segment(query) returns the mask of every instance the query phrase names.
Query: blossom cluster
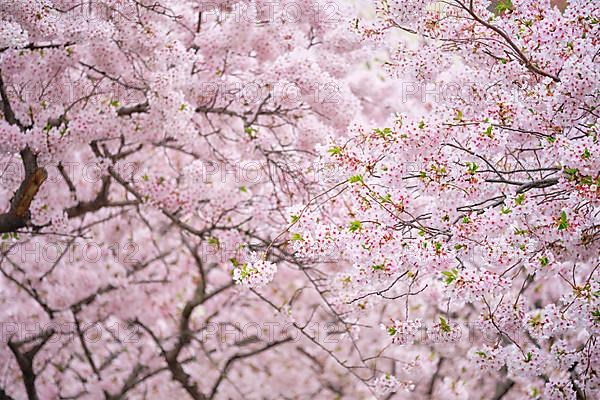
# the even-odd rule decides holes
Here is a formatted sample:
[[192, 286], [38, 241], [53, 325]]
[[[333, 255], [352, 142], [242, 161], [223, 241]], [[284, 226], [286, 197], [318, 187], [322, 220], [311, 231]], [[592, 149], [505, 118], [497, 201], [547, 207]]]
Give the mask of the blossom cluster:
[[242, 264], [235, 267], [232, 274], [234, 281], [238, 284], [245, 286], [245, 287], [257, 289], [265, 286], [272, 281], [277, 269], [277, 265], [263, 259], [254, 252], [250, 257], [248, 262]]

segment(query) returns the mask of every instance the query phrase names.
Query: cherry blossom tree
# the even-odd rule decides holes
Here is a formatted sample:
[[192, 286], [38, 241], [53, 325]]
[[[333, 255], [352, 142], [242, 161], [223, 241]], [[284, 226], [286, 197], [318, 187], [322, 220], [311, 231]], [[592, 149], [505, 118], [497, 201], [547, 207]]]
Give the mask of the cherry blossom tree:
[[552, 4], [543, 1], [449, 2], [400, 1], [376, 3], [374, 16], [363, 3], [356, 10], [341, 3], [312, 0], [279, 2], [168, 0], [5, 0], [0, 6], [0, 121], [1, 187], [0, 320], [2, 325], [0, 399], [102, 399], [171, 398], [212, 399], [399, 398], [590, 399], [598, 396], [598, 304], [600, 147], [597, 134], [598, 66], [598, 6], [587, 1]]
[[[345, 377], [343, 368], [330, 365], [329, 356], [314, 337], [299, 337], [287, 313], [278, 313], [249, 290], [269, 283], [278, 268], [280, 277], [267, 291], [298, 298], [304, 285], [299, 262], [283, 243], [272, 247], [268, 262], [263, 251], [286, 224], [285, 207], [308, 200], [320, 178], [313, 161], [324, 131], [335, 137], [343, 135], [350, 121], [361, 117], [361, 109], [381, 83], [369, 74], [352, 86], [348, 77], [367, 54], [359, 37], [349, 29], [350, 11], [335, 3], [309, 1], [280, 3], [118, 0], [97, 1], [3, 1], [0, 10], [0, 68], [2, 177], [0, 231], [3, 235], [0, 268], [2, 335], [0, 397], [13, 399], [240, 398], [329, 396], [358, 385], [353, 377]], [[319, 302], [308, 298], [303, 304], [306, 314]]]
[[[334, 164], [339, 180], [323, 188], [322, 195], [298, 206], [288, 229], [297, 254], [316, 261], [333, 250], [339, 261], [329, 271], [325, 298], [370, 341], [380, 376], [373, 382], [379, 393], [390, 398], [589, 399], [599, 396], [598, 365], [599, 299], [600, 145], [598, 139], [599, 56], [597, 2], [573, 1], [557, 6], [538, 0], [488, 2], [452, 0], [447, 2], [385, 1], [378, 3], [376, 21], [355, 20], [354, 29], [390, 51], [385, 65], [390, 77], [406, 83], [398, 97], [413, 94], [421, 101], [412, 109], [401, 108], [386, 124], [374, 127], [357, 123], [346, 137], [334, 138], [320, 151], [324, 163]], [[380, 323], [380, 339], [371, 332]]]

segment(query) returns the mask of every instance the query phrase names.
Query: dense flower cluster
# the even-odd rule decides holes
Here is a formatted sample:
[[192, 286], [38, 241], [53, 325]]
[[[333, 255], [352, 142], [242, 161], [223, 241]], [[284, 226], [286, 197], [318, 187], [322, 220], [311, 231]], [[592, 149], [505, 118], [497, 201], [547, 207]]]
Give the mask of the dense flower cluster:
[[[326, 334], [312, 340], [285, 324], [296, 318], [299, 325], [322, 300], [298, 267], [299, 263], [285, 243], [270, 244], [288, 221], [282, 210], [310, 197], [322, 177], [314, 168], [314, 151], [327, 137], [343, 137], [351, 121], [383, 120], [384, 112], [370, 102], [387, 84], [363, 66], [373, 53], [349, 27], [354, 10], [340, 4], [317, 0], [273, 4], [256, 1], [200, 2], [193, 0], [7, 0], [0, 3], [0, 277], [0, 318], [2, 324], [0, 397], [20, 398], [242, 398], [332, 396], [340, 390], [365, 394], [373, 391], [369, 378], [346, 375], [347, 370], [320, 353]], [[273, 379], [275, 370], [301, 372]], [[332, 319], [327, 315], [315, 315], [315, 322], [324, 324]]]
[[403, 344], [410, 344], [418, 337], [419, 331], [421, 328], [421, 320], [408, 321], [404, 321], [392, 320], [393, 324], [389, 326], [382, 325], [382, 328], [386, 330], [391, 337], [394, 343]]
[[260, 288], [265, 286], [272, 281], [277, 269], [275, 264], [264, 260], [253, 253], [250, 257], [249, 261], [241, 265], [235, 267], [233, 271], [233, 278], [236, 283], [251, 288]]
[[[595, 397], [599, 394], [597, 349], [599, 293], [600, 153], [597, 110], [600, 90], [598, 5], [590, 1], [548, 2], [539, 0], [462, 2], [396, 1], [377, 1], [375, 21], [357, 20], [354, 27], [369, 42], [389, 53], [385, 66], [389, 79], [402, 82], [396, 114], [383, 125], [356, 124], [346, 137], [330, 141], [319, 155], [340, 179], [323, 187], [321, 198], [305, 205], [307, 209], [293, 225], [294, 236], [312, 238], [323, 220], [334, 235], [325, 236], [341, 261], [326, 295], [346, 318], [362, 325], [373, 324], [376, 315], [393, 322], [384, 328], [397, 344], [413, 343], [411, 321], [421, 321], [427, 338], [399, 351], [387, 347], [382, 353], [394, 360], [385, 371], [395, 371], [403, 365], [417, 366], [395, 375], [401, 382], [428, 375], [409, 398], [544, 398]], [[321, 244], [309, 241], [297, 244], [294, 249], [315, 258], [328, 256]]]
[[483, 1], [377, 0], [374, 4], [358, 1], [356, 9], [328, 0], [281, 1], [109, 0], [4, 0], [0, 5], [0, 313], [2, 323], [0, 399], [123, 399], [127, 398], [252, 399], [591, 399], [600, 397], [600, 143], [599, 139], [600, 55], [599, 4], [588, 0], [515, 0]]

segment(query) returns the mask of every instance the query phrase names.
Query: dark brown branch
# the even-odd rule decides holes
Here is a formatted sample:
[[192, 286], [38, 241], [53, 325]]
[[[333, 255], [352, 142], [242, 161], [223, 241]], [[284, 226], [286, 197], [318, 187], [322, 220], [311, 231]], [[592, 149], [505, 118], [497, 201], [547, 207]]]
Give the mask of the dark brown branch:
[[[48, 330], [34, 337], [24, 341], [15, 341], [9, 340], [8, 345], [15, 357], [22, 374], [23, 381], [27, 394], [29, 400], [39, 400], [35, 383], [37, 377], [34, 371], [33, 365], [33, 361], [36, 355], [47, 342], [54, 334], [54, 330]], [[35, 340], [39, 340], [39, 343], [34, 346], [29, 350], [25, 352], [21, 351], [21, 347]]]
[[4, 82], [2, 78], [2, 72], [0, 69], [0, 98], [2, 101], [2, 111], [5, 119], [9, 124], [17, 126], [22, 129], [24, 127], [21, 123], [16, 117], [12, 108], [6, 91]]
[[487, 28], [495, 32], [503, 38], [509, 46], [515, 53], [523, 65], [532, 72], [550, 78], [556, 82], [560, 82], [560, 79], [556, 76], [544, 71], [533, 64], [529, 58], [525, 55], [523, 51], [504, 30], [482, 19], [474, 12], [472, 7], [468, 7], [464, 4], [457, 0], [457, 2], [464, 10], [468, 12], [475, 21]]
[[7, 394], [3, 389], [4, 388], [0, 388], [0, 400], [15, 400]]
[[13, 47], [5, 47], [0, 49], [0, 52], [3, 52], [9, 49], [13, 49], [21, 51], [24, 50], [35, 50], [52, 49], [65, 48], [73, 45], [76, 43], [70, 42], [66, 42], [68, 43], [56, 44], [40, 44], [30, 43], [26, 46], [17, 48]]
[[124, 106], [117, 109], [117, 115], [120, 116], [129, 116], [136, 113], [143, 113], [149, 110], [149, 106], [148, 102], [143, 102], [145, 103], [141, 103], [130, 106]]
[[511, 389], [515, 384], [515, 382], [511, 380], [509, 380], [503, 383], [499, 383], [496, 388], [496, 391], [493, 398], [495, 400], [501, 400]]
[[76, 312], [73, 312], [73, 315], [75, 323], [77, 334], [81, 345], [84, 351], [85, 356], [92, 369], [97, 377], [101, 378], [99, 371], [94, 361], [90, 350], [85, 340], [84, 333], [81, 328], [81, 325], [77, 316]]
[[[38, 167], [36, 156], [30, 148], [26, 147], [20, 153], [25, 172], [25, 177], [11, 200], [10, 209], [7, 213], [0, 214], [0, 233], [12, 232], [18, 229], [26, 226], [29, 219], [29, 209], [31, 202], [48, 176], [45, 169]], [[4, 81], [2, 79], [2, 74], [0, 69], [0, 98], [2, 102], [2, 111], [5, 119], [9, 124], [17, 126], [22, 130], [24, 129], [22, 124], [16, 117], [5, 89]]]

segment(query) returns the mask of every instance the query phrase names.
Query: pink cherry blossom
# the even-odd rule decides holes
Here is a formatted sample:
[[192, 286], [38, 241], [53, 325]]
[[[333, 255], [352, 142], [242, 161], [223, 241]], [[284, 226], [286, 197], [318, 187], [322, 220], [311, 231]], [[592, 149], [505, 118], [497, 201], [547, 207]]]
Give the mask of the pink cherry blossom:
[[3, 0], [0, 8], [0, 399], [96, 399], [591, 399], [600, 397], [600, 143], [599, 139], [600, 45], [599, 2], [584, 0], [429, 1], [425, 0], [324, 1], [66, 0]]

